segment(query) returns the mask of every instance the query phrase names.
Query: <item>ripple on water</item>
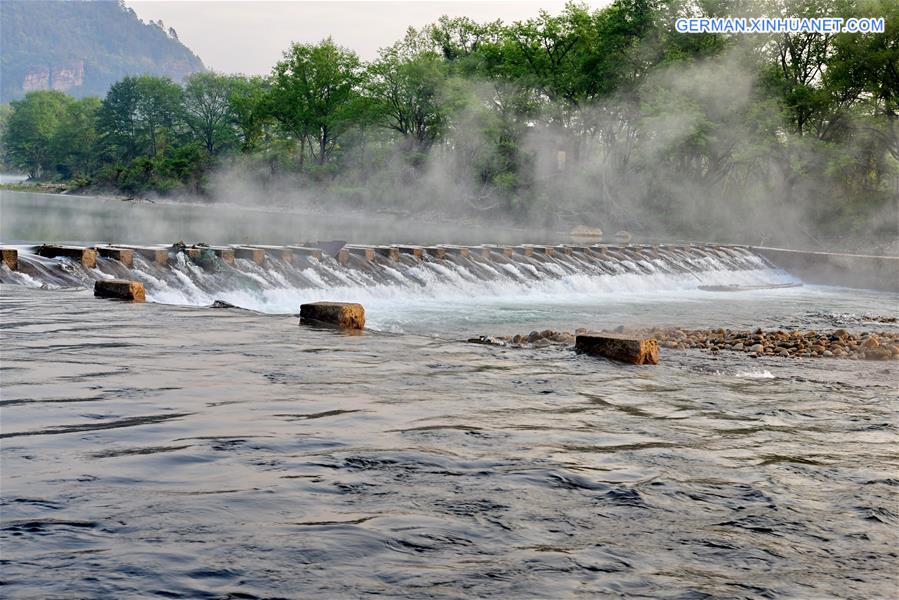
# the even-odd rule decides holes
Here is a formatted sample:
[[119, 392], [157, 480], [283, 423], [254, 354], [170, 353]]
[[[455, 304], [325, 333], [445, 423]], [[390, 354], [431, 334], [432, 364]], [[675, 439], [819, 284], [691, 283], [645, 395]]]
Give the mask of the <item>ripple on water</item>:
[[[193, 311], [146, 304], [137, 319], [132, 306], [110, 302], [101, 313], [86, 294], [3, 288], [0, 304], [4, 309], [1, 543], [5, 595], [12, 597], [360, 597], [655, 597], [688, 598], [824, 597], [889, 598], [897, 586], [896, 367], [846, 361], [808, 362], [671, 352], [653, 369], [628, 368], [559, 351], [508, 351], [455, 343], [458, 322], [439, 332], [440, 338], [382, 335], [338, 336], [327, 331], [296, 327], [295, 320], [233, 311]], [[778, 306], [725, 301], [703, 318], [728, 318], [767, 326], [788, 311], [798, 319], [829, 301], [835, 314], [864, 299], [816, 295], [804, 305], [795, 293]], [[665, 319], [686, 314], [672, 301]], [[580, 313], [601, 320], [599, 308]], [[608, 307], [623, 322], [624, 309]]]

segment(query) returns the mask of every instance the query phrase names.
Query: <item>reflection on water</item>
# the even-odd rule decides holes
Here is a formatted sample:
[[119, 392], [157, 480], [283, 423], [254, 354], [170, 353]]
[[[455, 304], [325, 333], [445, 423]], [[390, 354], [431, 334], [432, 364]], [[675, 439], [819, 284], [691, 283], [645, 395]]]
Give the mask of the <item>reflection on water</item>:
[[485, 239], [495, 243], [531, 242], [542, 243], [557, 241], [554, 233], [503, 227], [481, 227], [453, 222], [433, 223], [425, 215], [409, 215], [416, 220], [369, 211], [353, 213], [345, 210], [331, 212], [287, 211], [277, 208], [253, 208], [230, 205], [129, 201], [112, 198], [0, 191], [0, 239], [7, 241], [49, 242], [70, 241], [143, 244], [170, 243], [180, 240], [218, 244], [240, 243], [283, 244], [320, 239], [352, 240], [358, 243], [482, 243]]
[[[499, 304], [492, 311], [454, 311], [416, 328], [414, 311], [390, 313], [385, 305], [372, 311], [374, 320], [402, 320], [408, 335], [369, 332], [359, 337], [297, 326], [295, 317], [242, 311], [99, 302], [83, 290], [45, 291], [0, 285], [2, 313], [2, 529], [4, 594], [14, 597], [358, 597], [368, 594], [415, 597], [566, 597], [603, 595], [686, 598], [826, 597], [881, 598], [894, 596], [897, 584], [896, 363], [803, 361], [665, 352], [658, 368], [625, 367], [555, 349], [513, 350], [463, 344], [455, 339], [473, 313], [478, 329], [510, 327]], [[571, 307], [544, 302], [530, 313], [548, 327], [582, 317], [587, 326], [702, 317], [704, 326], [748, 322], [762, 326], [862, 326], [843, 313], [895, 313], [896, 296], [805, 288], [771, 301], [683, 296], [670, 303], [622, 298]], [[526, 307], [510, 305], [516, 322]]]

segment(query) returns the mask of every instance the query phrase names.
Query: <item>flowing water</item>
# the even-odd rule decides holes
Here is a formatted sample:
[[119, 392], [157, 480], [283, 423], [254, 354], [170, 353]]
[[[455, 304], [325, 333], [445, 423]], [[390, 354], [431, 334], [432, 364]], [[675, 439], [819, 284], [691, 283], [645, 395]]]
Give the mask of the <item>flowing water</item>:
[[[472, 335], [525, 333], [531, 329], [660, 325], [871, 330], [897, 326], [861, 320], [863, 315], [898, 316], [897, 294], [812, 286], [731, 293], [703, 292], [697, 285], [795, 282], [747, 252], [697, 250], [655, 258], [636, 255], [610, 261], [573, 257], [377, 261], [341, 266], [329, 258], [290, 265], [270, 258], [263, 268], [245, 261], [207, 271], [180, 256], [173, 267], [158, 268], [137, 257], [131, 272], [107, 258], [88, 271], [69, 260], [23, 256], [29, 275], [0, 272], [2, 321], [2, 507], [2, 596], [17, 598], [205, 597], [214, 598], [470, 597], [893, 598], [899, 590], [896, 362], [751, 358], [743, 354], [664, 350], [658, 367], [628, 367], [558, 348], [510, 349], [464, 343]], [[359, 336], [298, 325], [294, 314], [303, 300], [361, 300], [371, 328]], [[130, 304], [94, 299], [90, 281], [123, 273], [146, 281], [150, 303]], [[243, 308], [208, 308], [218, 298]]]

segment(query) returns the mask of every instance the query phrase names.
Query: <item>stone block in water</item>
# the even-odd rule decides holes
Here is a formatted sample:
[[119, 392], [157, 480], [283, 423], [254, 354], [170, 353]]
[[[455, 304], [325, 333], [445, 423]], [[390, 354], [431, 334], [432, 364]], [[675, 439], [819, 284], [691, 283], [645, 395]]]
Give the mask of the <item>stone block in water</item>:
[[145, 302], [145, 290], [142, 282], [116, 279], [111, 280], [96, 280], [94, 288], [94, 293], [95, 297], [111, 298], [139, 302]]
[[402, 254], [407, 254], [412, 256], [416, 258], [422, 258], [423, 254], [423, 248], [419, 246], [397, 246], [398, 252]]
[[97, 251], [91, 248], [71, 246], [45, 245], [38, 248], [37, 254], [41, 256], [50, 258], [65, 257], [80, 261], [85, 268], [96, 268], [96, 263]]
[[113, 259], [118, 261], [128, 268], [133, 267], [133, 258], [134, 252], [130, 249], [110, 247], [97, 247], [96, 250], [100, 256]]
[[234, 251], [236, 258], [247, 260], [255, 263], [260, 266], [264, 264], [265, 260], [265, 250], [261, 248], [249, 247], [235, 247]]
[[16, 249], [1, 248], [0, 251], [0, 258], [2, 258], [2, 261], [9, 269], [14, 271], [18, 269], [18, 253]]
[[235, 252], [233, 248], [227, 247], [211, 247], [210, 249], [212, 253], [226, 264], [233, 265], [235, 260]]
[[344, 249], [350, 254], [362, 257], [367, 260], [372, 261], [375, 257], [375, 249], [371, 247], [365, 246], [346, 246]]
[[379, 246], [372, 248], [376, 253], [389, 259], [390, 260], [398, 260], [400, 253], [397, 247], [387, 246]]
[[515, 246], [511, 248], [512, 252], [523, 256], [528, 257], [532, 256], [534, 250], [534, 246], [528, 246], [523, 245], [519, 246]]
[[164, 266], [168, 264], [169, 258], [169, 248], [152, 247], [129, 245], [119, 245], [119, 247], [131, 249], [134, 253], [139, 255], [159, 266]]
[[578, 352], [599, 356], [622, 362], [639, 365], [648, 364], [659, 364], [659, 346], [657, 340], [649, 338], [643, 338], [614, 334], [590, 334], [586, 335], [577, 335], [575, 347]]
[[301, 305], [300, 324], [325, 324], [347, 329], [363, 329], [365, 324], [365, 315], [363, 305], [356, 303], [328, 302], [315, 302]]
[[439, 258], [444, 258], [445, 255], [459, 256], [467, 259], [470, 255], [471, 249], [468, 247], [452, 245], [444, 245], [437, 247], [438, 254], [434, 254]]

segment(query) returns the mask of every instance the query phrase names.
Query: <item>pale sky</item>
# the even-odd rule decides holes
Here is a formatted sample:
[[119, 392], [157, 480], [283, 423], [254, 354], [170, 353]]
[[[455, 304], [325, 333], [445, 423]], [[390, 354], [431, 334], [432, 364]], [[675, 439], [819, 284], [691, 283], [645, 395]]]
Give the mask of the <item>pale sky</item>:
[[[292, 42], [316, 42], [330, 35], [338, 44], [353, 49], [365, 60], [376, 58], [378, 49], [399, 40], [408, 26], [419, 27], [436, 21], [441, 15], [466, 16], [478, 22], [491, 21], [499, 18], [507, 22], [535, 17], [542, 8], [554, 14], [560, 12], [566, 3], [562, 0], [510, 1], [354, 1], [330, 0], [309, 1], [191, 0], [125, 0], [144, 21], [162, 19], [166, 27], [174, 27], [181, 41], [195, 52], [208, 68], [228, 73], [267, 74]], [[606, 6], [612, 0], [593, 0], [586, 3], [594, 7]]]

